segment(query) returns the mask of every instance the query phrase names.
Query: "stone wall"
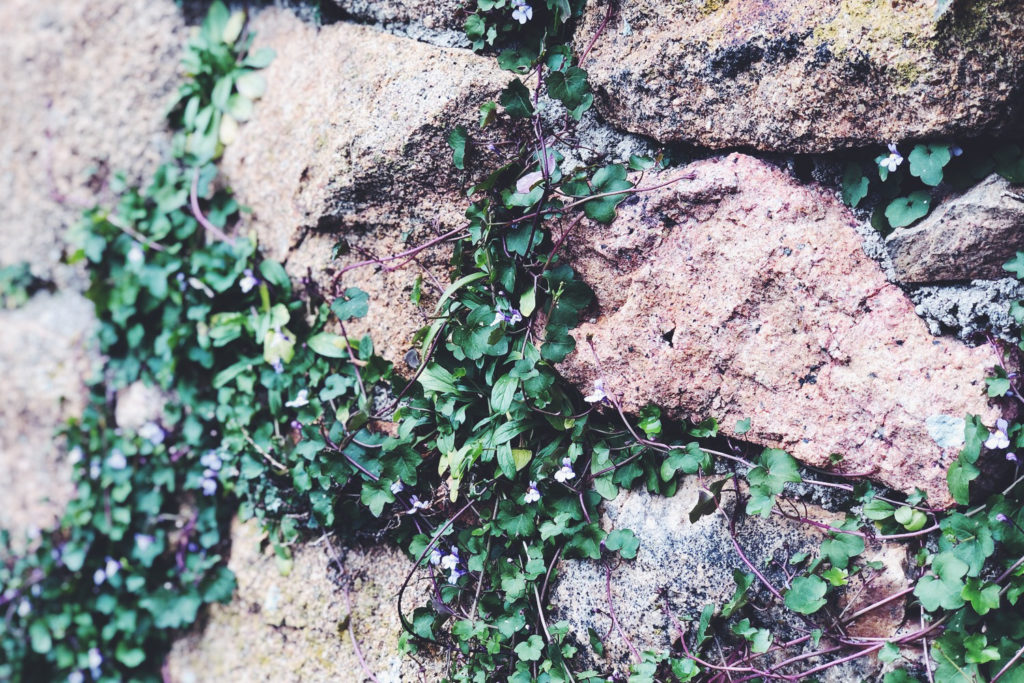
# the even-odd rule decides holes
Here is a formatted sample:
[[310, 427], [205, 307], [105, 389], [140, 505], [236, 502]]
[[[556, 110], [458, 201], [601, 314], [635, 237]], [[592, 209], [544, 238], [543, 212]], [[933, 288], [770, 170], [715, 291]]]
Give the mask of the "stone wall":
[[[579, 46], [603, 31], [588, 65], [598, 93], [597, 112], [587, 112], [577, 134], [596, 160], [622, 161], [634, 150], [681, 142], [697, 146], [693, 165], [670, 168], [647, 184], [690, 172], [694, 180], [629, 200], [610, 227], [587, 223], [567, 245], [569, 259], [596, 291], [597, 301], [562, 372], [584, 392], [601, 375], [629, 412], [653, 400], [674, 417], [752, 418], [751, 443], [783, 447], [808, 464], [825, 467], [838, 452], [843, 472], [865, 472], [897, 490], [925, 489], [933, 503], [948, 504], [942, 473], [960, 446], [939, 428], [971, 412], [991, 425], [1002, 409], [984, 396], [983, 378], [995, 352], [959, 341], [988, 325], [998, 334], [1009, 331], [1008, 303], [1021, 292], [998, 267], [1024, 234], [1020, 190], [993, 177], [963, 195], [951, 195], [925, 222], [880, 241], [861, 216], [839, 203], [835, 183], [802, 181], [790, 172], [793, 156], [923, 137], [1018, 136], [1024, 88], [1020, 0], [960, 3], [936, 17], [932, 2], [667, 3], [645, 0], [593, 6], [578, 28]], [[269, 89], [223, 161], [224, 179], [253, 213], [236, 229], [255, 233], [264, 252], [324, 289], [357, 285], [371, 294], [371, 314], [350, 334], [372, 333], [378, 350], [400, 366], [427, 314], [407, 296], [418, 274], [435, 295], [447, 284], [445, 243], [398, 269], [376, 265], [344, 272], [345, 266], [385, 256], [460, 227], [468, 178], [452, 168], [444, 136], [457, 123], [472, 125], [476, 106], [496, 97], [509, 75], [467, 49], [459, 35], [461, 3], [335, 1], [338, 23], [318, 28], [282, 8], [260, 10], [251, 26], [279, 56], [266, 72]], [[0, 216], [0, 266], [28, 259], [35, 274], [58, 287], [17, 311], [0, 311], [0, 371], [8, 378], [0, 403], [0, 482], [18, 498], [0, 525], [20, 530], [52, 518], [70, 495], [66, 461], [49, 432], [83, 405], [91, 314], [81, 295], [82, 275], [61, 262], [66, 231], [83, 207], [106, 197], [114, 171], [142, 180], [167, 149], [164, 106], [178, 79], [175, 65], [189, 26], [171, 0], [12, 2], [0, 6], [0, 65], [8, 75], [0, 86], [0, 180], [7, 210]], [[382, 680], [437, 680], [437, 661], [420, 666], [396, 658], [395, 590], [409, 562], [394, 549], [339, 550], [340, 563], [323, 545], [296, 550], [291, 579], [281, 578], [252, 527], [237, 526], [231, 565], [239, 573], [239, 596], [176, 646], [168, 667], [172, 680], [323, 680], [369, 668]], [[590, 624], [573, 597], [601, 582], [592, 565], [567, 565], [555, 597], [578, 629]], [[647, 560], [701, 550], [682, 537], [646, 536], [638, 526]], [[608, 507], [607, 516], [635, 514], [651, 503], [628, 498]], [[898, 586], [903, 558], [890, 559], [890, 577]], [[488, 168], [486, 143], [472, 166]], [[625, 620], [645, 634], [644, 614]], [[724, 153], [740, 145], [754, 156]]]

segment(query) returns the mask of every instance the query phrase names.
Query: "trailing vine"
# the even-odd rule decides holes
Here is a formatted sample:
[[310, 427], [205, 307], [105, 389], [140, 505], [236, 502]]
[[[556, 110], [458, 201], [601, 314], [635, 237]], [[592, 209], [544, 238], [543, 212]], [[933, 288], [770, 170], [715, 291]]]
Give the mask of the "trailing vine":
[[[504, 164], [471, 189], [465, 225], [444, 237], [452, 247], [448, 285], [433, 308], [432, 323], [417, 334], [418, 362], [412, 377], [403, 377], [375, 353], [370, 337], [350, 338], [345, 325], [365, 315], [373, 302], [350, 282], [356, 268], [341, 270], [329, 294], [310, 281], [292, 282], [280, 264], [260, 257], [254, 238], [234, 233], [240, 207], [216, 179], [215, 161], [256, 105], [271, 52], [251, 52], [244, 16], [216, 3], [185, 54], [187, 79], [169, 119], [176, 129], [174, 154], [145, 189], [124, 188], [117, 208], [91, 210], [75, 236], [89, 273], [105, 364], [86, 411], [64, 429], [78, 492], [58, 528], [41, 535], [21, 554], [0, 543], [5, 629], [0, 638], [0, 677], [22, 680], [154, 680], [174, 634], [194, 623], [203, 604], [229, 600], [236, 584], [223, 559], [230, 517], [258, 518], [285, 566], [295, 544], [313, 536], [383, 537], [405, 548], [432, 596], [419, 606], [404, 587], [396, 602], [405, 631], [398, 646], [405, 652], [449, 652], [453, 681], [604, 681], [615, 672], [579, 669], [581, 648], [604, 652], [600, 635], [583, 642], [566, 622], [551, 622], [546, 605], [563, 559], [605, 563], [610, 587], [613, 561], [629, 561], [644, 549], [632, 530], [603, 528], [599, 505], [636, 486], [670, 497], [683, 476], [700, 478], [702, 494], [690, 520], [722, 513], [727, 495], [748, 515], [795, 517], [779, 499], [798, 485], [843, 489], [851, 510], [840, 527], [798, 517], [826, 534], [817, 554], [788, 558], [791, 570], [780, 585], [751, 561], [729, 528], [739, 557], [733, 598], [692, 615], [667, 615], [677, 634], [669, 650], [641, 651], [621, 632], [631, 653], [630, 680], [807, 680], [834, 666], [872, 655], [895, 665], [885, 681], [1023, 681], [1024, 619], [1015, 607], [1024, 589], [1024, 514], [1016, 449], [1024, 445], [1024, 427], [1000, 422], [993, 430], [968, 415], [963, 450], [948, 479], [959, 510], [937, 511], [919, 494], [908, 496], [809, 475], [784, 451], [723, 446], [716, 421], [671, 424], [654, 405], [631, 417], [621, 410], [613, 387], [600, 382], [585, 397], [561, 380], [556, 365], [576, 348], [570, 333], [593, 296], [559, 254], [584, 218], [607, 224], [628, 195], [680, 180], [660, 158], [563, 171], [556, 141], [594, 102], [584, 62], [569, 42], [569, 28], [583, 10], [583, 0], [479, 0], [465, 30], [476, 49], [491, 50], [514, 77], [496, 100], [481, 107], [481, 129], [506, 116], [519, 135]], [[906, 542], [914, 549], [913, 586], [844, 617], [834, 607], [853, 574], [876, 571], [861, 555], [872, 539]], [[910, 600], [919, 625], [886, 641], [851, 637], [845, 627], [896, 598]], [[134, 432], [116, 424], [116, 392], [141, 380], [168, 397], [162, 413]], [[464, 168], [476, 133], [457, 127], [448, 137], [455, 167]], [[785, 641], [762, 610], [786, 609], [804, 633]], [[989, 395], [1020, 398], [1016, 374], [997, 368]], [[1009, 485], [988, 495], [977, 486], [983, 455]], [[1024, 253], [1009, 267], [1022, 277]], [[407, 260], [427, 244], [390, 258]], [[748, 418], [732, 430], [740, 436], [751, 426]]]

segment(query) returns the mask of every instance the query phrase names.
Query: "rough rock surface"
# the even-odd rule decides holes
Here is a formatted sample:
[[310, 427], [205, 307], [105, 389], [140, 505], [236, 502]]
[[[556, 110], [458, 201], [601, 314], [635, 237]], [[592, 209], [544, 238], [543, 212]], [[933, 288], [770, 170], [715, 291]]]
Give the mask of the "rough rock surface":
[[931, 214], [914, 226], [893, 231], [886, 240], [897, 278], [903, 283], [921, 283], [1004, 278], [1008, 273], [1001, 267], [1019, 251], [1024, 250], [1024, 197], [1019, 186], [1012, 186], [1001, 176], [993, 174], [963, 194], [943, 202]]
[[375, 23], [390, 32], [437, 45], [449, 47], [470, 47], [463, 30], [466, 18], [471, 13], [464, 8], [468, 3], [464, 0], [328, 0], [331, 14], [346, 19]]
[[174, 0], [59, 0], [41, 3], [30, 0], [9, 0], [0, 5], [0, 99], [0, 193], [4, 198], [4, 210], [0, 215], [0, 235], [4, 235], [0, 266], [27, 259], [37, 276], [63, 283], [76, 278], [73, 269], [57, 265], [63, 252], [65, 230], [79, 219], [82, 210], [108, 197], [103, 191], [111, 174], [123, 170], [132, 181], [139, 181], [160, 161], [169, 143], [164, 111], [178, 80], [178, 66], [187, 27]]
[[[229, 567], [235, 572], [239, 587], [230, 604], [212, 606], [205, 625], [175, 643], [167, 662], [171, 680], [183, 683], [202, 681], [370, 681], [352, 644], [354, 634], [367, 667], [381, 683], [440, 680], [442, 673], [439, 662], [421, 658], [423, 665], [398, 653], [397, 644], [402, 628], [393, 604], [411, 563], [400, 552], [386, 548], [336, 550], [344, 568], [344, 576], [337, 569], [326, 543], [296, 547], [290, 574], [282, 576], [271, 550], [259, 551], [261, 535], [257, 523], [235, 524]], [[351, 604], [345, 599], [347, 585]]]
[[73, 292], [50, 293], [37, 293], [23, 308], [0, 311], [0, 375], [3, 379], [0, 395], [0, 487], [5, 493], [5, 502], [0, 507], [0, 528], [11, 530], [16, 537], [33, 528], [48, 528], [61, 514], [74, 492], [70, 478], [70, 467], [62, 452], [63, 447], [53, 435], [64, 419], [81, 414], [87, 399], [84, 380], [91, 372], [92, 359], [88, 350], [94, 322], [92, 304]]
[[[779, 169], [738, 153], [689, 165], [695, 179], [640, 195], [621, 206], [618, 218], [609, 226], [590, 225], [583, 239], [568, 240], [569, 259], [597, 294], [598, 318], [573, 330], [578, 349], [561, 366], [564, 375], [587, 393], [599, 375], [629, 413], [650, 402], [664, 407], [671, 417], [699, 420], [712, 415], [728, 428], [748, 416], [753, 424], [745, 439], [783, 449], [809, 465], [828, 468], [830, 453], [842, 454], [842, 472], [868, 472], [889, 486], [907, 491], [920, 486], [935, 504], [949, 503], [944, 473], [959, 449], [939, 447], [928, 435], [926, 422], [931, 416], [976, 414], [992, 426], [999, 410], [985, 399], [984, 376], [997, 359], [989, 347], [969, 348], [956, 341], [933, 338], [905, 295], [863, 253], [848, 210], [827, 192], [798, 184]], [[592, 340], [601, 366], [600, 372], [587, 340]]]
[[580, 50], [593, 38], [611, 6], [615, 11], [586, 66], [596, 87], [599, 108], [614, 125], [664, 141], [683, 141], [715, 148], [746, 146], [773, 151], [817, 152], [918, 137], [974, 135], [985, 131], [1020, 135], [1013, 125], [1024, 104], [1024, 26], [1021, 0], [984, 0], [955, 3], [936, 20], [936, 0], [847, 0], [776, 2], [757, 0], [632, 0], [620, 3], [590, 3], [575, 39]]
[[975, 344], [985, 340], [985, 334], [993, 334], [1012, 344], [1019, 340], [1020, 326], [1009, 312], [1013, 301], [1024, 299], [1024, 285], [1012, 278], [990, 281], [974, 281], [968, 285], [946, 286], [923, 286], [910, 290], [910, 296], [916, 305], [915, 310], [926, 322], [932, 334], [954, 334], [959, 338]]
[[[665, 650], [678, 635], [665, 611], [666, 605], [680, 622], [698, 618], [704, 605], [711, 603], [720, 608], [735, 592], [734, 570], [751, 573], [734, 548], [728, 529], [736, 499], [729, 485], [722, 497], [723, 510], [691, 523], [688, 515], [697, 502], [700, 486], [696, 477], [684, 478], [675, 497], [660, 498], [641, 491], [625, 492], [603, 506], [602, 524], [606, 529], [631, 528], [641, 542], [636, 560], [622, 562], [612, 570], [610, 583], [603, 564], [582, 560], [562, 561], [552, 594], [553, 620], [566, 619], [583, 652], [584, 666], [625, 671], [631, 659], [628, 646], [612, 623], [608, 601], [609, 586], [616, 620], [638, 650]], [[767, 519], [740, 515], [736, 525], [736, 539], [748, 559], [780, 590], [786, 585], [780, 567], [785, 567], [790, 556], [803, 551], [814, 555], [825, 537], [817, 528], [777, 516]], [[881, 561], [885, 567], [857, 586], [844, 589], [848, 615], [906, 587], [906, 550], [900, 547], [873, 545], [853, 562]], [[904, 603], [897, 600], [850, 625], [859, 637], [890, 637], [899, 630], [904, 618]], [[771, 609], [751, 620], [770, 622], [778, 642], [789, 630], [807, 626], [778, 610]], [[877, 661], [866, 659], [840, 671], [834, 681], [869, 679], [879, 670]], [[842, 516], [817, 507], [799, 505], [800, 512], [816, 522], [833, 525], [842, 522]], [[589, 642], [588, 627], [598, 633], [605, 647], [605, 658], [597, 658], [585, 644]], [[749, 591], [763, 607], [772, 596], [758, 583]]]
[[[371, 28], [340, 23], [317, 29], [285, 11], [267, 10], [252, 21], [259, 45], [270, 45], [278, 56], [265, 73], [269, 87], [237, 142], [226, 151], [222, 167], [240, 201], [254, 211], [241, 230], [255, 229], [264, 252], [286, 263], [293, 277], [303, 277], [310, 271], [315, 281], [328, 286], [336, 269], [369, 258], [378, 258], [402, 251], [459, 226], [467, 204], [459, 190], [465, 177], [453, 167], [447, 133], [458, 123], [472, 124], [477, 106], [503, 88], [509, 78], [489, 60], [466, 51], [440, 48], [398, 38]], [[399, 360], [410, 347], [411, 334], [424, 324], [426, 314], [408, 301], [417, 274], [428, 268], [423, 287], [428, 294], [447, 281], [441, 268], [446, 250], [439, 248], [420, 255], [420, 262], [392, 272], [375, 266], [347, 273], [340, 284], [364, 288], [371, 296], [370, 315], [346, 331], [355, 336], [372, 330], [377, 349], [390, 360]], [[336, 259], [332, 255], [333, 246], [343, 238], [349, 252]]]

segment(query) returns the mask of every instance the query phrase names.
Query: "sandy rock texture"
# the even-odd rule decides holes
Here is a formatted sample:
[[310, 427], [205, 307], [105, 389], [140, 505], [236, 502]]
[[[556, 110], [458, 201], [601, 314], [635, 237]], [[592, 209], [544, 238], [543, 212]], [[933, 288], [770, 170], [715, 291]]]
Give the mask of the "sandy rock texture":
[[810, 466], [829, 467], [830, 453], [844, 457], [837, 469], [847, 473], [865, 473], [898, 490], [924, 489], [932, 503], [949, 504], [944, 471], [960, 449], [940, 446], [928, 435], [927, 421], [941, 415], [960, 417], [971, 412], [991, 426], [1000, 413], [986, 400], [983, 379], [998, 359], [990, 347], [969, 348], [957, 341], [932, 337], [901, 290], [886, 281], [878, 265], [863, 254], [850, 212], [828, 193], [796, 182], [778, 168], [748, 156], [736, 154], [687, 166], [695, 178], [627, 200], [610, 226], [589, 225], [568, 243], [569, 259], [596, 292], [597, 318], [574, 329], [578, 349], [560, 367], [564, 375], [586, 393], [600, 376], [628, 413], [654, 402], [674, 418], [716, 417], [728, 432], [739, 419], [753, 418], [746, 440], [784, 449]]
[[[283, 577], [270, 549], [260, 550], [261, 531], [256, 523], [236, 523], [232, 535], [232, 553], [228, 566], [236, 574], [238, 588], [231, 604], [212, 606], [205, 624], [177, 642], [168, 657], [167, 670], [175, 683], [254, 681], [297, 682], [370, 680], [371, 673], [381, 682], [438, 681], [444, 673], [438, 661], [421, 658], [422, 664], [398, 653], [397, 642], [402, 629], [395, 606], [396, 596], [412, 564], [399, 551], [382, 547], [364, 550], [337, 548], [331, 550], [325, 541], [296, 548], [290, 573]], [[420, 599], [415, 582], [405, 596], [411, 605]], [[356, 637], [365, 667], [352, 644]], [[338, 570], [335, 558], [339, 559], [344, 572]]]
[[[241, 202], [254, 211], [239, 229], [256, 231], [261, 248], [271, 257], [284, 261], [293, 278], [309, 277], [328, 289], [340, 267], [399, 253], [460, 226], [468, 203], [460, 191], [465, 176], [453, 166], [447, 135], [459, 123], [475, 127], [477, 106], [496, 95], [509, 79], [490, 60], [463, 50], [441, 48], [398, 38], [369, 27], [340, 23], [317, 29], [283, 10], [266, 10], [252, 21], [258, 44], [273, 47], [279, 55], [265, 73], [269, 88], [237, 142], [226, 151], [222, 169]], [[359, 286], [371, 295], [370, 316], [347, 330], [353, 336], [372, 331], [376, 347], [388, 360], [399, 360], [410, 347], [412, 334], [425, 323], [428, 310], [415, 307], [409, 300], [416, 277], [422, 274], [425, 300], [448, 284], [443, 266], [450, 249], [439, 248], [419, 254], [417, 261], [395, 261], [350, 272], [338, 280], [342, 287]], [[344, 246], [336, 259], [334, 248], [340, 240]]]
[[5, 502], [0, 507], [0, 528], [11, 530], [16, 538], [30, 529], [52, 527], [75, 492], [71, 482], [71, 466], [63, 452], [63, 446], [54, 436], [56, 430], [67, 418], [79, 415], [88, 401], [84, 380], [91, 374], [94, 357], [90, 350], [94, 322], [92, 303], [74, 292], [42, 293], [35, 295], [23, 308], [0, 311], [0, 375], [3, 379], [0, 395], [0, 489], [4, 490]]
[[[735, 549], [728, 528], [736, 504], [731, 484], [722, 496], [723, 509], [692, 524], [688, 516], [698, 500], [700, 485], [696, 477], [686, 477], [672, 498], [652, 496], [645, 491], [625, 492], [603, 506], [602, 527], [632, 529], [641, 543], [636, 559], [615, 565], [609, 575], [604, 564], [583, 560], [562, 560], [559, 565], [559, 578], [552, 591], [553, 621], [564, 619], [570, 623], [570, 632], [581, 646], [583, 666], [626, 672], [631, 659], [630, 650], [611, 620], [611, 611], [637, 650], [665, 650], [679, 635], [668, 613], [685, 626], [690, 643], [697, 618], [705, 604], [723, 605], [736, 591], [733, 570], [751, 573]], [[750, 562], [781, 592], [786, 586], [782, 568], [795, 553], [817, 554], [826, 535], [812, 526], [778, 516], [766, 519], [739, 514], [735, 527], [735, 539]], [[843, 588], [840, 602], [846, 614], [852, 614], [908, 586], [906, 549], [869, 541], [865, 552], [854, 563], [881, 561], [884, 567]], [[904, 620], [905, 601], [895, 600], [848, 625], [852, 636], [888, 638], [899, 632]], [[773, 628], [778, 643], [807, 625], [776, 608], [754, 611], [753, 625]], [[880, 668], [878, 662], [868, 658], [834, 672], [832, 680], [874, 680]], [[814, 506], [797, 503], [792, 509], [821, 524], [838, 525], [844, 517]], [[758, 582], [748, 591], [753, 602], [762, 608], [770, 602], [771, 594]], [[588, 629], [595, 630], [605, 647], [603, 658], [589, 649]], [[821, 661], [811, 661], [788, 673], [795, 674]]]
[[616, 126], [666, 142], [682, 141], [714, 148], [746, 146], [768, 151], [817, 152], [921, 137], [972, 136], [983, 132], [1020, 135], [1012, 124], [1024, 106], [1024, 4], [1019, 0], [984, 0], [944, 3], [951, 7], [939, 15], [936, 0], [844, 0], [777, 2], [758, 0], [625, 0], [617, 3], [591, 3], [575, 37], [580, 50], [590, 42], [611, 8], [612, 15], [585, 68], [590, 72], [600, 111]]
[[931, 214], [912, 227], [897, 229], [885, 239], [897, 278], [903, 283], [921, 283], [1003, 278], [1009, 274], [1001, 267], [1019, 251], [1024, 250], [1024, 187], [1011, 185], [1001, 176], [993, 174], [964, 193], [941, 203]]
[[4, 238], [0, 266], [27, 259], [38, 277], [54, 278], [62, 285], [75, 278], [73, 269], [57, 265], [65, 249], [64, 232], [79, 219], [82, 210], [111, 197], [105, 188], [113, 173], [123, 171], [131, 181], [139, 182], [161, 161], [169, 143], [164, 111], [178, 83], [178, 65], [187, 29], [174, 0], [115, 0], [35, 2], [31, 0], [9, 0], [0, 5], [0, 131], [0, 191], [6, 208], [0, 215], [0, 234]]

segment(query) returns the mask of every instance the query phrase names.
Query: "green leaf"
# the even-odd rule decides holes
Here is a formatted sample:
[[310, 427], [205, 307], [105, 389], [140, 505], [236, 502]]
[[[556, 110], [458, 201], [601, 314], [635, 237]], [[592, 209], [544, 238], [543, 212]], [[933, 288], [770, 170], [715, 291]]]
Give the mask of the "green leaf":
[[862, 553], [865, 548], [864, 538], [855, 535], [839, 533], [831, 535], [834, 536], [821, 544], [821, 554], [829, 560], [833, 567], [845, 569], [850, 559]]
[[448, 137], [448, 144], [453, 150], [453, 164], [457, 169], [462, 170], [465, 168], [465, 158], [468, 139], [468, 133], [466, 127], [461, 125], [454, 128], [450, 133]]
[[368, 302], [369, 298], [366, 292], [358, 288], [347, 288], [342, 297], [337, 298], [332, 302], [331, 307], [332, 312], [343, 322], [353, 318], [362, 318], [368, 313]]
[[751, 427], [751, 419], [752, 418], [748, 417], [737, 421], [734, 431], [737, 435], [741, 435], [745, 434], [750, 431]]
[[961, 597], [970, 603], [976, 613], [983, 616], [991, 610], [999, 608], [1000, 598], [1000, 587], [993, 583], [983, 584], [979, 578], [969, 578], [961, 591]]
[[514, 649], [514, 651], [521, 661], [536, 661], [540, 659], [543, 648], [543, 639], [538, 635], [531, 635], [528, 639], [518, 644]]
[[270, 65], [276, 56], [276, 52], [272, 49], [268, 47], [263, 47], [250, 54], [243, 62], [243, 66], [255, 69], [261, 69]]
[[950, 145], [938, 144], [917, 144], [908, 156], [910, 174], [919, 178], [927, 185], [935, 186], [942, 182], [943, 176], [943, 169], [951, 159]]
[[[620, 164], [612, 164], [597, 171], [593, 176], [592, 183], [593, 194], [597, 195], [631, 189], [633, 185], [626, 178], [626, 168]], [[615, 216], [618, 204], [625, 200], [628, 194], [624, 193], [618, 193], [592, 199], [584, 203], [584, 212], [587, 217], [601, 223], [611, 223]]]
[[514, 78], [502, 92], [499, 98], [499, 103], [504, 107], [507, 114], [513, 118], [526, 118], [532, 115], [534, 110], [530, 98], [530, 92], [520, 80]]
[[851, 163], [846, 166], [842, 179], [842, 197], [844, 202], [851, 207], [856, 207], [867, 194], [869, 185], [869, 178], [864, 175], [862, 167], [858, 164]]
[[893, 228], [908, 226], [927, 214], [930, 207], [931, 199], [930, 195], [924, 191], [916, 191], [907, 196], [895, 199], [885, 208], [885, 216]]
[[142, 648], [137, 647], [133, 647], [126, 641], [122, 641], [118, 643], [115, 655], [117, 660], [129, 668], [135, 668], [139, 666], [144, 662], [146, 657], [145, 652]]
[[322, 332], [314, 335], [307, 340], [307, 345], [316, 353], [322, 356], [330, 358], [348, 358], [348, 340], [343, 336], [331, 333]]
[[621, 529], [610, 532], [606, 538], [605, 543], [606, 548], [613, 551], [618, 551], [623, 558], [630, 559], [634, 559], [640, 544], [639, 540], [635, 536], [631, 529]]
[[969, 483], [975, 479], [980, 475], [980, 471], [977, 467], [960, 457], [950, 466], [947, 472], [947, 484], [951, 495], [957, 503], [965, 505], [969, 503]]
[[581, 68], [574, 66], [563, 72], [557, 71], [550, 71], [546, 81], [549, 95], [554, 99], [562, 102], [570, 111], [583, 104], [583, 100], [589, 89], [589, 84], [587, 78], [587, 72]]
[[365, 481], [362, 486], [360, 499], [363, 504], [367, 506], [374, 517], [379, 517], [385, 505], [394, 502], [395, 498], [390, 489], [390, 483], [382, 479], [377, 481]]
[[1024, 279], [1024, 252], [1017, 251], [1013, 259], [1002, 266], [1004, 270], [1012, 272], [1017, 279]]
[[738, 569], [733, 569], [733, 577], [737, 586], [731, 598], [723, 605], [721, 613], [723, 618], [729, 618], [733, 613], [744, 605], [747, 601], [747, 592], [752, 585], [755, 579], [755, 575], [751, 573], [746, 573]]
[[52, 649], [52, 640], [50, 632], [44, 620], [40, 619], [36, 619], [30, 623], [28, 631], [32, 650], [39, 654], [46, 654]]
[[491, 391], [490, 404], [492, 412], [496, 414], [504, 414], [509, 410], [512, 404], [519, 385], [519, 380], [511, 375], [503, 375], [494, 384]]
[[787, 453], [779, 449], [768, 449], [764, 450], [761, 455], [759, 465], [751, 470], [748, 474], [748, 480], [754, 486], [763, 486], [773, 494], [782, 493], [786, 482], [798, 483], [802, 480], [800, 476], [797, 462]]
[[245, 97], [251, 100], [259, 99], [264, 93], [266, 89], [266, 79], [260, 74], [250, 71], [244, 73], [236, 79], [235, 86], [239, 93]]
[[489, 101], [480, 106], [480, 114], [479, 125], [481, 129], [491, 124], [495, 120], [497, 108], [496, 102]]
[[813, 575], [804, 577], [798, 577], [793, 580], [791, 589], [786, 592], [784, 602], [787, 607], [802, 614], [813, 614], [826, 604], [824, 597], [827, 591], [827, 583], [817, 576]]

